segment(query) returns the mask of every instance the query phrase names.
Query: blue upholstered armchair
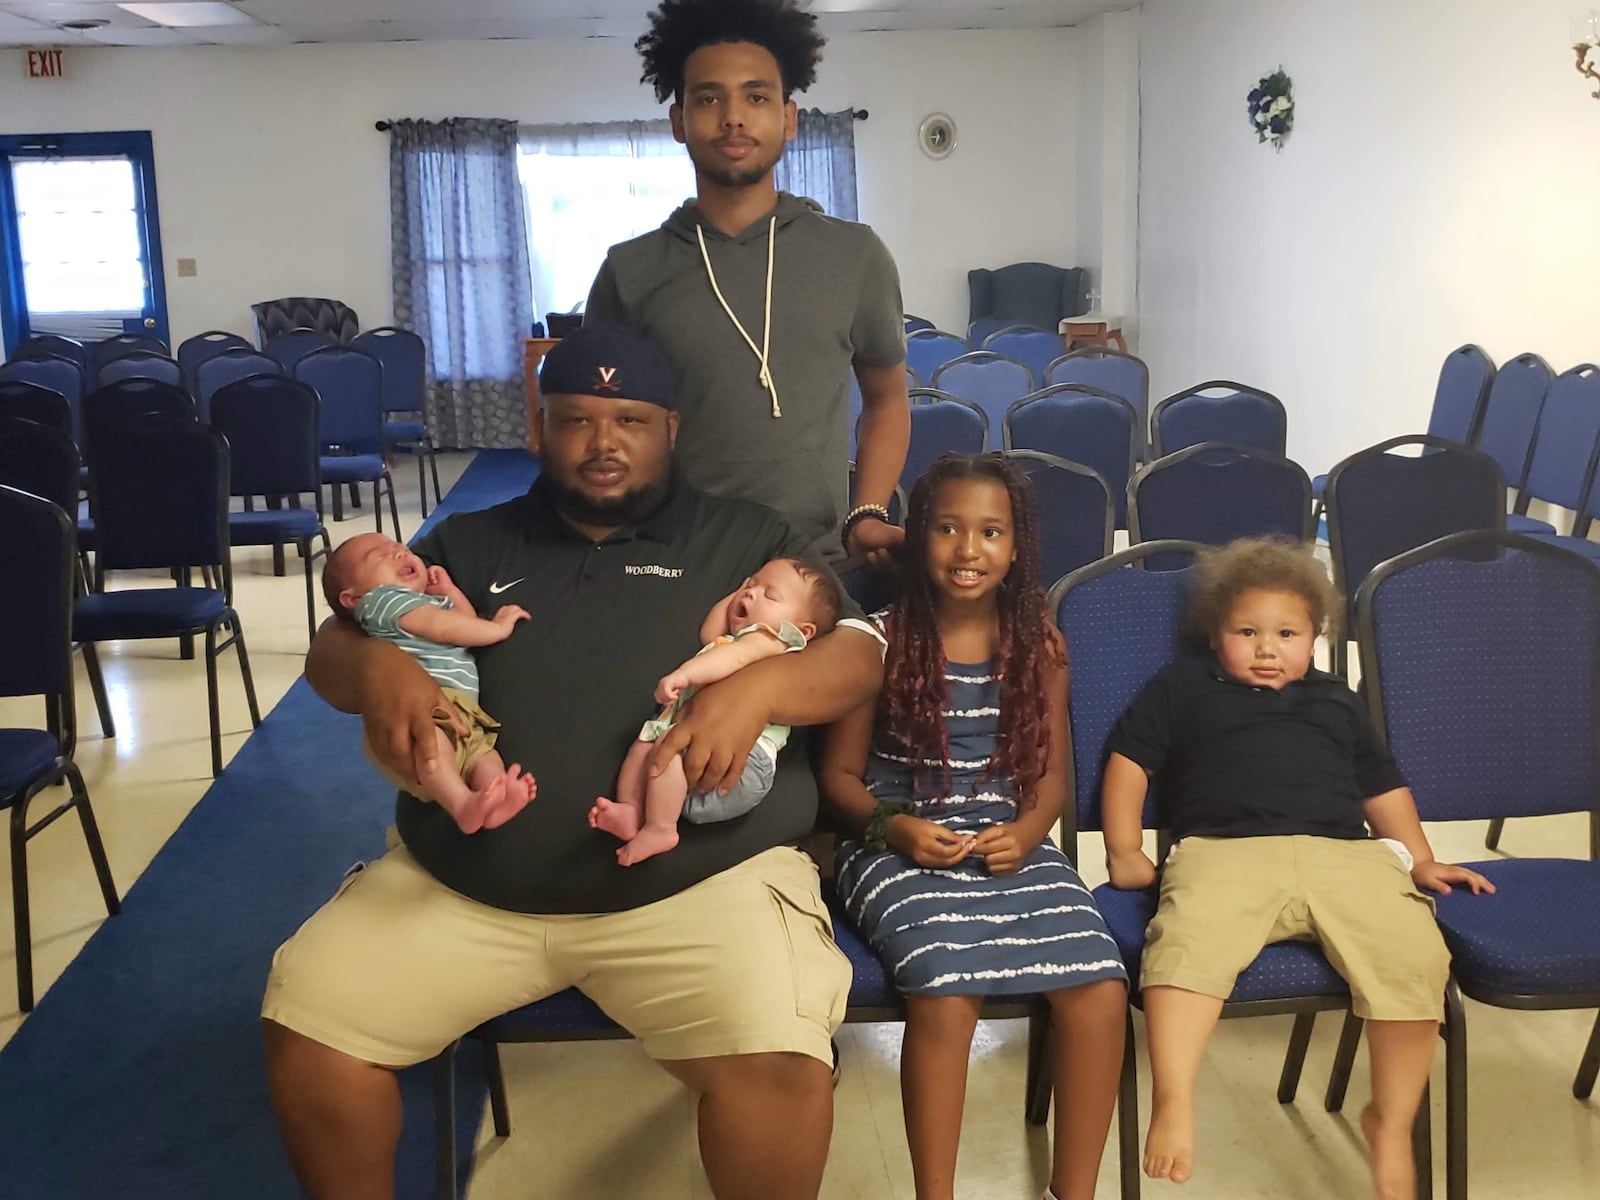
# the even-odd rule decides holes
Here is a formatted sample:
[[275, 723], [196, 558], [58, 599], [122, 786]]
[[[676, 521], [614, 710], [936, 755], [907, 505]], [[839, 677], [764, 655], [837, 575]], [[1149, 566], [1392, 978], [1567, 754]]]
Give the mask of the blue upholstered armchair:
[[996, 270], [975, 269], [968, 272], [970, 303], [969, 327], [979, 321], [998, 320], [991, 332], [1007, 325], [1018, 324], [1054, 331], [1062, 318], [1088, 312], [1088, 275], [1083, 268], [1063, 268], [1036, 262], [1014, 263]]

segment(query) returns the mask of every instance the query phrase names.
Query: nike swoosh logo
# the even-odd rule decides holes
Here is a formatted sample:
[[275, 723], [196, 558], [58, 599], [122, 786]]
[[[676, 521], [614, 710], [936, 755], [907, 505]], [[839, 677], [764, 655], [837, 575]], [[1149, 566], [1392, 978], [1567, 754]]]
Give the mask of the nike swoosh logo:
[[505, 584], [491, 583], [488, 588], [490, 595], [498, 595], [521, 583], [525, 577], [519, 577], [518, 579]]

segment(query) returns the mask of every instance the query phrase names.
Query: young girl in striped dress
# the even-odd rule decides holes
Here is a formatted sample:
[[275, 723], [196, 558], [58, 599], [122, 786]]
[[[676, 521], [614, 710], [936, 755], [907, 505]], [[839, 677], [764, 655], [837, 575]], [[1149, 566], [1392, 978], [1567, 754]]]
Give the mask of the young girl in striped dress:
[[1051, 1063], [1056, 1102], [1055, 1142], [1047, 1200], [1091, 1200], [1113, 1109], [1123, 1050], [1126, 976], [1120, 956], [1080, 876], [1048, 837], [1066, 802], [1066, 655], [1064, 642], [1049, 620], [1038, 576], [1035, 513], [1027, 477], [999, 455], [945, 455], [917, 482], [910, 498], [900, 604], [877, 615], [890, 642], [884, 684], [877, 699], [830, 728], [822, 765], [824, 799], [836, 816], [861, 836], [840, 845], [837, 884], [850, 918], [883, 959], [907, 1005], [900, 1083], [917, 1200], [952, 1200], [971, 1040], [984, 996], [1046, 995], [1052, 1012]]

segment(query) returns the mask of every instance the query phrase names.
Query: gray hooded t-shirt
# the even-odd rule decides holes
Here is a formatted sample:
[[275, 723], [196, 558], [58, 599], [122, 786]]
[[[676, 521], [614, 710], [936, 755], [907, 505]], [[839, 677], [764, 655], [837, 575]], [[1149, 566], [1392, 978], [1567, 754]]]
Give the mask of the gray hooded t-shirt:
[[[898, 275], [889, 251], [867, 225], [830, 218], [812, 201], [780, 192], [775, 210], [731, 238], [700, 220], [692, 199], [676, 210], [660, 229], [611, 248], [589, 294], [584, 319], [634, 328], [659, 340], [678, 367], [680, 427], [676, 458], [688, 481], [708, 493], [757, 501], [774, 508], [811, 541], [813, 553], [839, 556], [838, 526], [848, 507], [848, 393], [852, 364], [881, 369], [904, 362], [903, 312]], [[762, 382], [759, 354], [770, 318], [769, 387]], [[753, 350], [717, 297], [717, 289], [757, 349]]]

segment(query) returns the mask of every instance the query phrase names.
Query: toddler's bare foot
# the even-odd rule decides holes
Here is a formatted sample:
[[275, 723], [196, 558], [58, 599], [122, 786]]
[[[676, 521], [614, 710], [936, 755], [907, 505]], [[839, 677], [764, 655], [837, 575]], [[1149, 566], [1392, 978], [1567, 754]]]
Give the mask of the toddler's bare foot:
[[639, 810], [631, 805], [621, 804], [604, 797], [598, 797], [589, 814], [590, 827], [609, 833], [626, 842], [630, 840], [638, 833], [640, 822]]
[[679, 835], [675, 827], [662, 828], [646, 826], [619, 848], [617, 854], [618, 862], [624, 866], [633, 865], [658, 854], [672, 850], [679, 843]]
[[453, 816], [462, 832], [468, 834], [476, 833], [484, 827], [486, 815], [496, 809], [503, 801], [506, 788], [506, 781], [504, 775], [496, 776], [480, 790], [470, 792], [452, 812]]
[[1361, 1113], [1361, 1128], [1369, 1144], [1376, 1195], [1382, 1200], [1415, 1200], [1416, 1188], [1415, 1171], [1409, 1127], [1384, 1122], [1375, 1107], [1370, 1105]]
[[1192, 1105], [1158, 1102], [1154, 1104], [1145, 1146], [1143, 1168], [1147, 1176], [1182, 1184], [1192, 1175], [1195, 1134]]
[[504, 786], [502, 801], [493, 807], [486, 807], [483, 813], [482, 829], [493, 829], [503, 825], [523, 809], [536, 795], [537, 788], [533, 776], [523, 771], [519, 764], [511, 764], [503, 778]]

